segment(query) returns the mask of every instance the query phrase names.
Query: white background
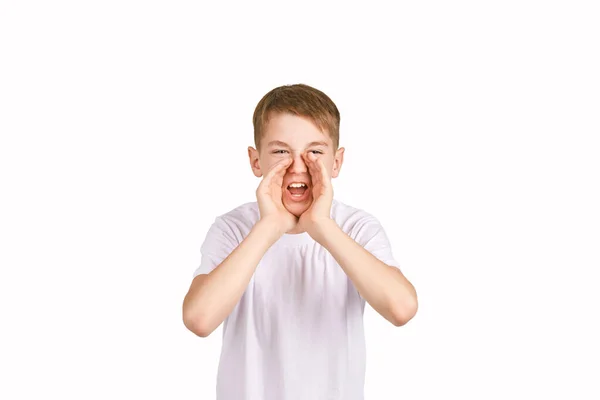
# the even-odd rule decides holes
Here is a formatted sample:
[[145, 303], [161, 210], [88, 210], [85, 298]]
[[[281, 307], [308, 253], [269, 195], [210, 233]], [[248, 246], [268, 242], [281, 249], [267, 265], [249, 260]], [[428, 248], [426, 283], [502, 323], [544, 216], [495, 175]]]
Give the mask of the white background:
[[276, 85], [303, 82], [325, 91], [342, 111], [341, 145], [346, 147], [345, 163], [334, 185], [336, 198], [370, 212], [382, 221], [404, 272], [418, 290], [420, 307], [416, 318], [398, 329], [366, 307], [367, 353], [366, 399], [600, 399], [598, 268], [600, 264], [600, 78], [600, 15], [590, 1], [416, 2], [394, 5], [240, 4], [208, 5], [196, 1], [49, 2], [5, 1], [0, 4], [0, 258], [1, 399], [214, 399], [222, 328], [203, 340], [184, 328], [180, 305], [200, 259], [199, 247], [214, 217], [253, 198], [258, 181], [249, 168], [246, 147], [253, 144], [251, 117], [258, 100]]

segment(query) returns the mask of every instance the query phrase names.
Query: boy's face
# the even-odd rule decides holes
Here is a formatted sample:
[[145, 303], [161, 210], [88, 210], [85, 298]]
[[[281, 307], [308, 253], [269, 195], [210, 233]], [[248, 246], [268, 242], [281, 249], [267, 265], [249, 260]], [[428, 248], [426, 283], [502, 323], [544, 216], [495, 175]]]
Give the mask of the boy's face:
[[[292, 162], [285, 173], [283, 180], [282, 190], [283, 196], [282, 201], [287, 210], [298, 217], [309, 208], [313, 200], [311, 175], [301, 155], [312, 152], [318, 157], [322, 159], [327, 170], [333, 179], [338, 176], [343, 160], [344, 148], [334, 149], [332, 141], [328, 134], [322, 133], [319, 129], [310, 119], [288, 113], [279, 113], [271, 115], [261, 141], [260, 152], [252, 147], [247, 148], [252, 169], [257, 178], [268, 172], [272, 165], [284, 158], [292, 158]], [[307, 186], [306, 190], [290, 188], [291, 183], [305, 183]]]

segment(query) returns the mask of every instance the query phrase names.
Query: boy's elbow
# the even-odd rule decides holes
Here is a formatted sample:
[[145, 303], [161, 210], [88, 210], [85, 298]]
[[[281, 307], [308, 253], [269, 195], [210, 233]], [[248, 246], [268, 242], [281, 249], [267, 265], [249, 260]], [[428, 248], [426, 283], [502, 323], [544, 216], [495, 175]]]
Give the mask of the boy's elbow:
[[392, 324], [397, 327], [400, 327], [406, 325], [414, 316], [414, 314], [406, 316], [406, 315], [399, 316], [395, 316], [392, 321]]
[[214, 330], [214, 329], [209, 328], [208, 324], [203, 323], [201, 319], [197, 317], [193, 318], [185, 314], [184, 311], [183, 322], [186, 328], [196, 335], [204, 338], [209, 336]]
[[190, 329], [193, 333], [200, 337], [205, 338], [209, 336], [214, 330], [202, 327], [197, 327], [193, 329]]
[[182, 314], [183, 322], [186, 328], [195, 334], [200, 337], [208, 337], [215, 329], [203, 310], [203, 308], [198, 300], [199, 293], [201, 286], [206, 279], [208, 275], [197, 275], [194, 279], [189, 290], [184, 299], [182, 306]]
[[398, 307], [393, 313], [392, 324], [398, 327], [402, 326], [406, 324], [416, 315], [418, 308], [418, 302], [415, 296], [412, 300]]
[[200, 337], [206, 337], [210, 335], [214, 329], [211, 329], [209, 324], [205, 317], [198, 310], [193, 308], [186, 297], [183, 304], [182, 309], [182, 317], [184, 325], [188, 330]]

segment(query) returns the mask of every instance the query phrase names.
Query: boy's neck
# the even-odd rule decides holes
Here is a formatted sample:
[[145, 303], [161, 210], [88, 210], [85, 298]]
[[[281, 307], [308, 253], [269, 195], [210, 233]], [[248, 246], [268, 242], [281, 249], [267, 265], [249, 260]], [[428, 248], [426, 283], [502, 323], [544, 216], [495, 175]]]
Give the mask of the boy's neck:
[[301, 229], [297, 224], [293, 229], [287, 232], [287, 234], [300, 234], [305, 232], [305, 231]]

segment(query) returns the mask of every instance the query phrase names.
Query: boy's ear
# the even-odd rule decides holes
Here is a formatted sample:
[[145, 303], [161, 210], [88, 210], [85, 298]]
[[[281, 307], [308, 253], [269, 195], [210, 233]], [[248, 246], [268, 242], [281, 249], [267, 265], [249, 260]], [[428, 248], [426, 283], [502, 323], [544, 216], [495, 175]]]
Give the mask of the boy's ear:
[[249, 146], [248, 149], [248, 154], [251, 167], [253, 172], [256, 177], [260, 177], [262, 176], [262, 172], [260, 167], [259, 158], [259, 152], [255, 149], [254, 148]]
[[338, 176], [342, 166], [343, 162], [345, 148], [341, 146], [336, 152], [334, 158], [332, 174], [332, 178], [336, 178]]

